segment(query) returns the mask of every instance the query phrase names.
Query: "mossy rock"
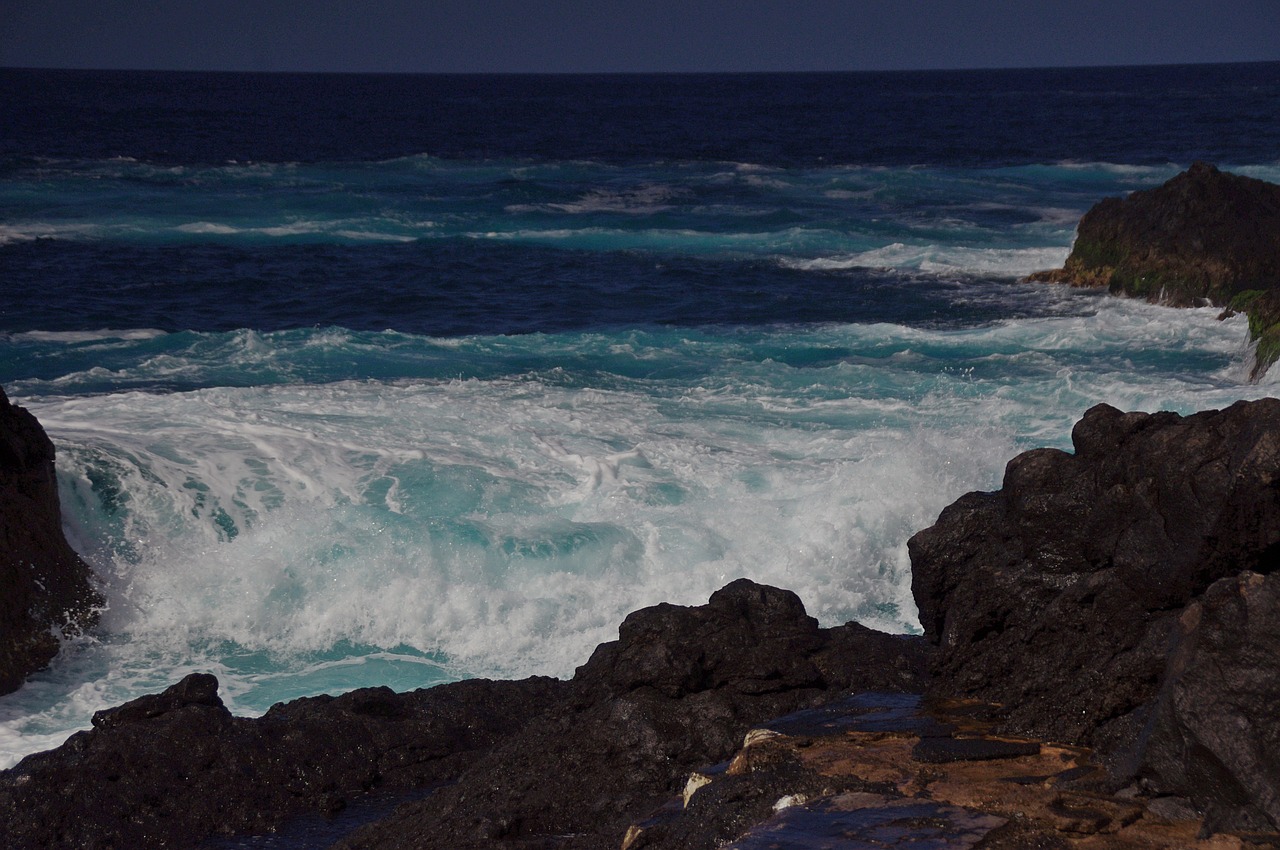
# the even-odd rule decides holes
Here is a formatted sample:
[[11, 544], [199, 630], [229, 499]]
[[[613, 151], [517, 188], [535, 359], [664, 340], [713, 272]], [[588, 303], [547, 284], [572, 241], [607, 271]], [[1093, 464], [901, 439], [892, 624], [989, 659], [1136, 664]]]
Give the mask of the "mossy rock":
[[1280, 185], [1220, 171], [1212, 165], [1198, 162], [1157, 188], [1101, 200], [1081, 219], [1073, 249], [1062, 269], [1034, 274], [1029, 279], [1094, 288], [1106, 287], [1111, 293], [1179, 307], [1212, 305], [1249, 314], [1251, 338], [1259, 342], [1255, 376], [1260, 376], [1275, 359], [1269, 335], [1280, 319], [1280, 297], [1271, 297], [1280, 287]]

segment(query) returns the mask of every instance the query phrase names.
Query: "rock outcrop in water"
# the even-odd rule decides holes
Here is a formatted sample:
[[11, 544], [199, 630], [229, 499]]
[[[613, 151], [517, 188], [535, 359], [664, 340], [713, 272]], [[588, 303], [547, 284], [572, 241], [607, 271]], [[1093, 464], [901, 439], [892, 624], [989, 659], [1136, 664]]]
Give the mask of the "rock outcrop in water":
[[1280, 185], [1222, 171], [1199, 161], [1158, 188], [1101, 200], [1081, 218], [1074, 246], [1062, 269], [1031, 275], [1032, 280], [1062, 282], [1084, 287], [1106, 287], [1110, 292], [1176, 306], [1212, 305], [1248, 313], [1252, 338], [1258, 342], [1254, 378], [1261, 376], [1280, 354]]
[[27, 410], [12, 404], [0, 388], [0, 695], [19, 689], [27, 675], [46, 666], [59, 650], [58, 632], [74, 634], [93, 625], [102, 600], [92, 586], [92, 572], [67, 543], [62, 531], [54, 467], [54, 446], [37, 421]]
[[1006, 730], [1099, 748], [1117, 783], [1139, 778], [1147, 791], [1188, 799], [1207, 815], [1210, 828], [1280, 828], [1275, 764], [1280, 763], [1280, 722], [1272, 702], [1280, 692], [1280, 608], [1275, 604], [1280, 563], [1280, 400], [1266, 399], [1188, 416], [1121, 412], [1104, 404], [1090, 410], [1073, 430], [1074, 454], [1046, 448], [1025, 453], [1008, 463], [1001, 491], [969, 494], [944, 510], [936, 524], [910, 539], [914, 591], [926, 637], [936, 646], [929, 693], [1000, 703]]

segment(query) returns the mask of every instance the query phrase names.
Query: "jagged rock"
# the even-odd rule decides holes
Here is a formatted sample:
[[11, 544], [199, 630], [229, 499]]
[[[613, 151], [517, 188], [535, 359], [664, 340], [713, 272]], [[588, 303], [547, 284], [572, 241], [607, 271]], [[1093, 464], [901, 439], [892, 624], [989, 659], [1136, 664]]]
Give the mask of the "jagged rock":
[[631, 614], [620, 630], [620, 640], [600, 646], [570, 682], [541, 678], [512, 682], [469, 680], [407, 694], [376, 688], [279, 704], [258, 719], [234, 718], [219, 700], [214, 676], [195, 673], [169, 689], [96, 714], [92, 730], [78, 733], [57, 750], [33, 755], [0, 776], [0, 810], [14, 814], [0, 821], [0, 845], [6, 848], [194, 846], [209, 836], [267, 832], [302, 812], [333, 812], [369, 790], [421, 789], [440, 782], [453, 783], [362, 834], [352, 846], [457, 848], [488, 845], [498, 837], [524, 847], [571, 833], [578, 837], [556, 846], [615, 848], [631, 818], [671, 792], [692, 767], [730, 754], [750, 724], [826, 699], [848, 688], [920, 689], [928, 650], [922, 639], [878, 634], [858, 627], [821, 630], [793, 593], [742, 580], [717, 592], [706, 606], [661, 605]]
[[[1265, 399], [1192, 415], [1124, 413], [1103, 404], [1088, 411], [1072, 432], [1075, 454], [1045, 448], [1025, 453], [1009, 462], [1001, 491], [968, 494], [943, 511], [936, 524], [910, 539], [914, 591], [926, 637], [936, 645], [931, 694], [971, 697], [1004, 705], [1007, 730], [1098, 747], [1117, 777], [1132, 769], [1145, 742], [1141, 735], [1164, 674], [1168, 648], [1181, 612], [1215, 582], [1248, 570], [1267, 575], [1280, 567], [1280, 400]], [[1202, 782], [1170, 785], [1200, 805], [1208, 805], [1213, 794]], [[1249, 728], [1262, 735], [1266, 715], [1252, 715]]]
[[1280, 186], [1249, 177], [1222, 172], [1210, 164], [1199, 162], [1159, 187], [1100, 201], [1082, 217], [1072, 250], [1062, 269], [1034, 274], [1030, 279], [1090, 287], [1106, 287], [1110, 292], [1176, 306], [1212, 305], [1248, 312], [1252, 338], [1258, 341], [1255, 379], [1280, 355]]
[[695, 692], [725, 688], [753, 694], [824, 686], [822, 674], [810, 658], [826, 643], [816, 620], [808, 616], [796, 594], [740, 580], [715, 592], [705, 606], [691, 608], [664, 603], [629, 614], [619, 628], [619, 640], [600, 645], [575, 675], [576, 682], [600, 685], [616, 696], [648, 686], [673, 700]]
[[1220, 580], [1182, 613], [1164, 681], [1153, 710], [1138, 769], [1149, 788], [1166, 795], [1194, 799], [1206, 809], [1206, 831], [1229, 828], [1274, 831], [1280, 828], [1280, 719], [1275, 712], [1280, 700], [1280, 575], [1245, 574]]
[[12, 403], [0, 388], [0, 695], [19, 689], [27, 675], [48, 665], [59, 649], [59, 632], [71, 636], [94, 625], [103, 600], [93, 587], [91, 570], [68, 545], [62, 531], [54, 465], [54, 446], [32, 414]]

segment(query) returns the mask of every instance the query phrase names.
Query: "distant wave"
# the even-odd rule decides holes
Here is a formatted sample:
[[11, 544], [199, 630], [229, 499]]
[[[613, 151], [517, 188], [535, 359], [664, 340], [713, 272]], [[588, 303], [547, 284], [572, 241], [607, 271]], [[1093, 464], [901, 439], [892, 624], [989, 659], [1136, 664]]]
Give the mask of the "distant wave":
[[[184, 234], [218, 236], [255, 235], [280, 238], [302, 236], [325, 235], [355, 241], [410, 242], [418, 240], [416, 235], [347, 227], [341, 222], [317, 220], [292, 222], [288, 224], [262, 227], [238, 227], [214, 222], [202, 221], [178, 225], [173, 229]], [[365, 225], [375, 222], [360, 222]]]
[[811, 271], [828, 271], [858, 268], [878, 268], [909, 269], [937, 273], [959, 273], [1013, 277], [1023, 277], [1036, 271], [1060, 267], [1070, 251], [1064, 248], [974, 248], [959, 246], [931, 245], [912, 246], [901, 243], [894, 243], [884, 247], [849, 255], [808, 259], [783, 258], [779, 262], [784, 266]]
[[111, 340], [135, 341], [152, 339], [167, 335], [167, 331], [147, 328], [136, 329], [107, 329], [76, 331], [47, 331], [35, 330], [10, 334], [10, 339], [17, 341], [30, 341], [34, 342], [71, 344]]

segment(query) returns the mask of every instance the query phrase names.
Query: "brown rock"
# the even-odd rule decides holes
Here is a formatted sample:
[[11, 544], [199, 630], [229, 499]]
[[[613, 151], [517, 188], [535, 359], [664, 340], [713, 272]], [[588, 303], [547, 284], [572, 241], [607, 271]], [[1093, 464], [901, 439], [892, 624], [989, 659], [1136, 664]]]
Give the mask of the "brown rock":
[[1107, 286], [1111, 292], [1178, 306], [1190, 306], [1211, 303], [1224, 307], [1240, 290], [1269, 289], [1280, 284], [1280, 186], [1244, 176], [1222, 172], [1210, 164], [1199, 162], [1157, 188], [1102, 200], [1082, 217], [1073, 248], [1062, 270], [1035, 274], [1032, 279], [1060, 281], [1079, 286]]

